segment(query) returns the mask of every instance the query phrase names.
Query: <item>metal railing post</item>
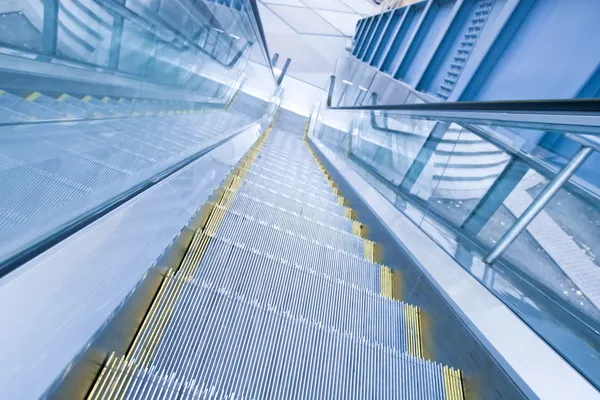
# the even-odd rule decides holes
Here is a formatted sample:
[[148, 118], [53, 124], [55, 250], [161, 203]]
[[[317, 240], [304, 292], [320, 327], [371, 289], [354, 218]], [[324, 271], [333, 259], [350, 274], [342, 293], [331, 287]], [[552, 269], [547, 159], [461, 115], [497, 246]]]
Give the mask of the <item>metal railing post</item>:
[[52, 55], [56, 55], [58, 38], [58, 22], [59, 0], [44, 0], [43, 5], [43, 31], [42, 35], [43, 45], [43, 49], [46, 54]]
[[277, 85], [280, 86], [286, 74], [288, 69], [291, 62], [291, 58], [287, 58], [282, 69], [280, 74], [277, 80]]
[[575, 172], [579, 167], [594, 150], [590, 147], [581, 147], [569, 162], [556, 176], [534, 200], [525, 211], [507, 232], [502, 237], [498, 242], [496, 246], [487, 256], [484, 261], [489, 264], [494, 263], [513, 242], [518, 236], [522, 232], [526, 229], [529, 224], [539, 213], [559, 190], [563, 185]]

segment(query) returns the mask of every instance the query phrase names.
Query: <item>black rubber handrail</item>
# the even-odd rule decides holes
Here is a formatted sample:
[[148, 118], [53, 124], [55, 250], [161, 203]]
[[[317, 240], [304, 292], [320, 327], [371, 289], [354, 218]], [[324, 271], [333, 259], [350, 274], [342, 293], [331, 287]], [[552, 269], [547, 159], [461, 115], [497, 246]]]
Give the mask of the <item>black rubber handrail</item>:
[[332, 106], [332, 99], [335, 85], [336, 77], [331, 75], [327, 99], [327, 108], [337, 110], [378, 111], [403, 110], [426, 111], [458, 111], [501, 112], [516, 112], [521, 111], [531, 113], [541, 112], [566, 113], [600, 113], [600, 99], [573, 99], [539, 100], [519, 100], [497, 101], [465, 102], [441, 102], [414, 104], [376, 105], [344, 106]]

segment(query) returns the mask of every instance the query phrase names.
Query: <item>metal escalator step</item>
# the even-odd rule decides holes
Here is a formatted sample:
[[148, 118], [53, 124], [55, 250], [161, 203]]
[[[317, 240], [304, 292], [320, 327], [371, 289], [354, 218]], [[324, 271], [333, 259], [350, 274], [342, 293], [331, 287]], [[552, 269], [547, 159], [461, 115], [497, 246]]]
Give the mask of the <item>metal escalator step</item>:
[[365, 329], [344, 329], [342, 321], [331, 323], [330, 319], [321, 320], [309, 315], [298, 314], [294, 309], [276, 303], [271, 299], [263, 299], [246, 296], [239, 291], [232, 291], [228, 288], [216, 286], [208, 282], [184, 282], [178, 302], [174, 308], [161, 340], [148, 364], [169, 372], [174, 372], [181, 368], [181, 363], [175, 363], [174, 359], [195, 356], [188, 351], [197, 346], [198, 342], [206, 340], [199, 336], [198, 327], [210, 323], [210, 316], [203, 311], [210, 307], [210, 303], [218, 301], [224, 296], [232, 300], [232, 310], [222, 314], [218, 314], [220, 318], [237, 318], [235, 310], [239, 303], [250, 304], [255, 307], [269, 308], [283, 312], [296, 319], [310, 321], [362, 340], [366, 340], [370, 344], [384, 348], [396, 354], [404, 353], [403, 349], [389, 346], [385, 343], [374, 341], [368, 336], [360, 335]]
[[411, 318], [419, 313], [416, 308], [383, 296], [379, 293], [328, 276], [265, 255], [256, 250], [246, 249], [241, 245], [214, 240], [209, 243], [204, 257], [192, 281], [198, 285], [208, 285], [214, 290], [226, 290], [240, 296], [273, 306], [352, 334], [358, 337], [364, 337], [375, 343], [380, 344], [419, 356], [421, 352], [419, 323], [412, 323]]
[[[24, 120], [48, 120], [61, 119], [67, 117], [62, 113], [45, 106], [23, 98], [14, 94], [0, 90], [0, 106], [12, 114], [20, 116]], [[31, 96], [30, 99], [35, 100], [35, 96]]]
[[323, 184], [327, 185], [327, 181], [321, 171], [317, 170], [313, 171], [307, 171], [299, 167], [295, 167], [284, 162], [274, 162], [259, 156], [253, 165], [266, 169], [271, 169], [279, 173], [285, 174], [286, 176], [305, 181], [314, 182], [315, 187]]
[[321, 181], [324, 177], [321, 167], [315, 163], [313, 157], [308, 153], [301, 159], [295, 159], [293, 156], [277, 152], [277, 154], [270, 154], [261, 152], [260, 157], [257, 161], [270, 165], [279, 170], [287, 171], [288, 169], [292, 169], [295, 173]]
[[[359, 239], [357, 241], [345, 243], [340, 240], [331, 239], [327, 237], [311, 235], [305, 235], [296, 232], [284, 224], [288, 221], [282, 221], [278, 224], [263, 220], [262, 217], [257, 217], [232, 209], [224, 210], [224, 216], [218, 229], [215, 234], [225, 238], [237, 239], [246, 236], [257, 235], [265, 237], [258, 239], [267, 241], [262, 247], [267, 248], [276, 244], [269, 240], [278, 240], [280, 246], [288, 247], [292, 243], [297, 243], [299, 246], [306, 247], [306, 243], [311, 245], [308, 247], [320, 246], [335, 252], [339, 252], [355, 258], [366, 258], [366, 246], [367, 240]], [[291, 257], [295, 250], [289, 248], [278, 249], [276, 250]], [[300, 254], [292, 256], [296, 259]], [[285, 242], [290, 240], [290, 244]], [[251, 240], [256, 241], [253, 237]], [[339, 245], [339, 247], [333, 245]]]
[[334, 214], [322, 208], [302, 201], [294, 197], [289, 196], [282, 192], [279, 192], [262, 186], [252, 185], [244, 182], [238, 192], [262, 199], [267, 202], [276, 204], [286, 209], [296, 213], [302, 216], [306, 216], [312, 219], [318, 220], [323, 223], [347, 231], [352, 231], [353, 223], [355, 222], [341, 214]]
[[312, 320], [300, 317], [290, 312], [224, 290], [212, 291], [207, 287], [185, 283], [184, 292], [197, 295], [173, 316], [164, 337], [171, 340], [162, 341], [149, 364], [132, 363], [133, 359], [127, 360], [112, 357], [103, 379], [106, 383], [94, 398], [162, 399], [173, 392], [172, 388], [181, 393], [187, 390], [188, 398], [201, 398], [206, 392], [219, 393], [229, 398], [349, 398], [455, 399], [450, 394], [451, 385], [458, 377], [439, 364], [416, 358]]
[[304, 177], [294, 171], [286, 171], [282, 169], [274, 168], [271, 166], [263, 164], [265, 163], [255, 162], [250, 169], [255, 172], [269, 177], [278, 181], [285, 182], [292, 185], [299, 186], [316, 193], [320, 192], [330, 196], [332, 190], [324, 176], [316, 179], [311, 177]]
[[273, 159], [283, 161], [289, 159], [298, 163], [302, 164], [306, 164], [312, 161], [311, 170], [318, 166], [314, 163], [314, 159], [312, 159], [306, 149], [301, 147], [305, 145], [299, 141], [294, 145], [294, 150], [284, 150], [276, 146], [273, 146], [272, 143], [267, 143], [266, 148], [264, 153], [266, 157], [273, 158]]
[[275, 189], [280, 188], [289, 192], [294, 192], [302, 198], [307, 197], [313, 198], [317, 201], [325, 203], [339, 204], [337, 195], [330, 190], [322, 189], [317, 189], [311, 186], [305, 185], [294, 185], [295, 182], [291, 180], [286, 180], [279, 176], [272, 174], [268, 176], [268, 171], [262, 171], [258, 172], [250, 169], [248, 170], [248, 178], [261, 185]]
[[254, 163], [249, 169], [255, 172], [269, 177], [278, 181], [282, 181], [297, 186], [305, 187], [316, 193], [321, 192], [328, 195], [331, 194], [331, 188], [324, 177], [318, 179], [301, 177], [286, 173], [285, 170], [274, 168], [271, 166], [260, 163]]
[[277, 228], [263, 222], [231, 212], [224, 214], [221, 224], [215, 232], [206, 232], [211, 235], [222, 239], [240, 243], [280, 259], [284, 259], [290, 262], [310, 267], [325, 274], [354, 282], [343, 275], [355, 270], [365, 271], [376, 276], [376, 283], [371, 289], [379, 291], [379, 265], [365, 258], [365, 254], [356, 254], [343, 251], [319, 242], [315, 239], [296, 235], [292, 232]]
[[297, 136], [285, 136], [279, 132], [266, 143], [265, 154], [271, 154], [281, 156], [290, 157], [296, 159], [308, 160], [308, 154], [304, 144], [301, 138]]
[[[387, 268], [374, 263], [341, 256], [327, 252], [322, 254], [325, 259], [324, 267], [322, 266], [311, 264], [304, 265], [287, 259], [283, 257], [278, 257], [271, 252], [266, 252], [262, 251], [258, 248], [246, 243], [216, 236], [212, 236], [210, 243], [213, 241], [225, 243], [265, 257], [268, 260], [275, 259], [284, 266], [289, 266], [308, 272], [324, 279], [332, 279], [342, 284], [348, 285], [353, 287], [357, 290], [363, 290], [370, 293], [379, 293], [382, 285], [382, 279], [386, 277], [381, 273], [383, 268]], [[228, 260], [224, 259], [220, 261], [224, 263]]]
[[[246, 398], [320, 398], [463, 399], [460, 372], [422, 359], [420, 318], [418, 308], [394, 300], [394, 276], [390, 269], [375, 263], [380, 249], [372, 242], [351, 234], [357, 223], [342, 217], [349, 211], [338, 204], [337, 186], [330, 184], [326, 174], [321, 176], [332, 196], [324, 198], [298, 188], [301, 173], [292, 176], [288, 183], [265, 169], [286, 164], [281, 160], [260, 158], [272, 144], [304, 144], [289, 135], [274, 131], [261, 137], [215, 194], [214, 202], [203, 206], [202, 219], [179, 269], [169, 270], [127, 354], [121, 356], [111, 355], [97, 380], [89, 399]], [[305, 146], [293, 150], [311, 156]], [[335, 215], [324, 207], [337, 206]], [[255, 173], [256, 162], [265, 172]], [[309, 198], [316, 204], [304, 203]]]
[[245, 193], [238, 193], [229, 209], [240, 214], [247, 215], [259, 220], [265, 221], [273, 225], [284, 226], [290, 231], [298, 235], [315, 238], [322, 242], [337, 248], [343, 249], [349, 252], [359, 251], [364, 248], [363, 238], [365, 238], [367, 231], [365, 226], [356, 221], [352, 221], [351, 225], [345, 229], [341, 229], [337, 227], [329, 225], [323, 222], [284, 208], [281, 204], [272, 203]]
[[290, 153], [268, 147], [266, 147], [261, 153], [261, 158], [263, 157], [274, 162], [281, 162], [314, 171], [319, 172], [320, 170], [309, 153], [299, 152]]
[[282, 156], [291, 158], [300, 161], [308, 160], [305, 146], [301, 139], [296, 136], [288, 136], [284, 135], [280, 132], [277, 132], [266, 144], [264, 154], [276, 156]]
[[292, 147], [288, 148], [275, 145], [271, 142], [267, 143], [263, 153], [267, 157], [278, 159], [289, 159], [298, 163], [302, 164], [312, 162], [312, 166], [314, 167], [314, 161], [302, 146], [304, 145], [301, 141], [297, 141]]
[[337, 215], [345, 215], [345, 207], [338, 202], [338, 197], [328, 196], [330, 198], [324, 198], [294, 186], [278, 182], [267, 178], [263, 176], [247, 174], [244, 184], [252, 185], [262, 189], [276, 191], [284, 194], [289, 197], [295, 198], [304, 203], [320, 208]]

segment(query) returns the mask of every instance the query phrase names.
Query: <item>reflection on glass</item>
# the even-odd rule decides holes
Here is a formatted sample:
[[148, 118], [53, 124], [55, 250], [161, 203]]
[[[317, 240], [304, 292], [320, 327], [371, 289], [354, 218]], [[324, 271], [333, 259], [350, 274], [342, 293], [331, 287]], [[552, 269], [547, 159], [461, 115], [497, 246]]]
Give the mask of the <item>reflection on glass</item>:
[[[600, 356], [600, 266], [597, 256], [600, 251], [600, 201], [597, 169], [598, 153], [593, 153], [526, 228], [515, 239], [494, 265], [487, 265], [483, 260], [562, 168], [577, 152], [585, 142], [576, 136], [530, 128], [521, 123], [517, 127], [508, 122], [501, 125], [471, 124], [454, 117], [419, 116], [417, 112], [401, 111], [352, 111], [353, 124], [345, 130], [324, 126], [335, 118], [335, 110], [323, 110], [321, 124], [317, 124], [318, 139], [342, 156], [375, 188], [475, 277], [491, 290], [592, 381], [600, 385], [593, 366]], [[404, 103], [424, 102], [422, 97], [412, 94], [401, 96]]]
[[[0, 66], [4, 87], [0, 87], [0, 264], [82, 218], [143, 186], [181, 162], [188, 160], [260, 118], [267, 107], [265, 103], [240, 92], [250, 54], [267, 54], [256, 31], [254, 17], [244, 2], [230, 6], [206, 1], [114, 0], [13, 0], [0, 3]], [[268, 99], [276, 90], [273, 78], [260, 81]]]

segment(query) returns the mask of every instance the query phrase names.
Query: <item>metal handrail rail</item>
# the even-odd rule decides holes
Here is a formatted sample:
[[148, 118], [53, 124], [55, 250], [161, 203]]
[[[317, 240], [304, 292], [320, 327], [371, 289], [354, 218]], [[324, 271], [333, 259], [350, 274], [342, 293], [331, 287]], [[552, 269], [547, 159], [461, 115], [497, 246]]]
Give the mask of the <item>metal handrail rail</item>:
[[[490, 132], [478, 126], [466, 124], [463, 126], [468, 129], [485, 140], [500, 148], [508, 154], [521, 160], [542, 175], [549, 179], [553, 179], [559, 171], [551, 168], [548, 164], [544, 163], [537, 158], [523, 152], [518, 149], [514, 148], [508, 146]], [[564, 184], [569, 190], [595, 203], [600, 203], [600, 196], [596, 193], [589, 190], [574, 180], [567, 180]], [[385, 126], [380, 126], [377, 122], [375, 112], [373, 108], [370, 112], [370, 126], [375, 130], [401, 135], [410, 135], [412, 133], [393, 129]], [[569, 138], [585, 147], [590, 147], [596, 151], [600, 152], [600, 147], [599, 143], [583, 135], [564, 134]], [[371, 103], [374, 107], [377, 103], [377, 92], [371, 93]], [[383, 117], [388, 118], [387, 114], [384, 110]]]
[[280, 98], [282, 89], [278, 87], [274, 92], [272, 101], [267, 109], [258, 120], [239, 128], [205, 148], [165, 168], [161, 171], [116, 195], [112, 198], [62, 225], [35, 243], [10, 255], [5, 259], [0, 261], [0, 278], [6, 275], [43, 252], [112, 211], [141, 193], [169, 177], [247, 129], [251, 126], [265, 121], [271, 117], [278, 106], [278, 99]]
[[[370, 123], [373, 128], [394, 133], [405, 133], [378, 126], [375, 119], [375, 111], [383, 111], [387, 117], [386, 111], [395, 110], [397, 115], [418, 116], [427, 119], [456, 122], [492, 143], [512, 155], [541, 165], [540, 160], [532, 160], [532, 156], [522, 155], [519, 150], [511, 149], [488, 130], [479, 126], [494, 121], [494, 114], [500, 115], [495, 121], [513, 127], [538, 128], [555, 131], [568, 130], [561, 133], [582, 145], [577, 152], [549, 181], [541, 195], [536, 198], [508, 231], [504, 234], [484, 260], [488, 265], [496, 262], [519, 235], [563, 186], [571, 184], [587, 197], [597, 201], [598, 197], [597, 193], [591, 193], [570, 180], [576, 171], [594, 151], [600, 151], [600, 141], [596, 140], [598, 136], [573, 134], [569, 132], [583, 129], [584, 133], [600, 134], [600, 99], [585, 99], [563, 100], [479, 102], [457, 103], [435, 103], [396, 105], [376, 105], [377, 94], [373, 91], [371, 98], [372, 105], [331, 107], [336, 76], [331, 76], [327, 100], [327, 108], [337, 110], [370, 111]], [[552, 121], [540, 122], [539, 115]], [[549, 111], [558, 112], [550, 116]], [[547, 172], [548, 168], [543, 166], [543, 171]]]
[[271, 60], [271, 63], [273, 67], [276, 67], [279, 57], [279, 53], [275, 52]]
[[259, 39], [262, 43], [265, 53], [266, 59], [268, 63], [268, 67], [270, 70], [272, 75], [275, 82], [277, 82], [274, 72], [274, 68], [272, 63], [272, 59], [269, 52], [265, 32], [264, 34], [264, 29], [258, 8], [256, 0], [248, 0], [249, 5], [250, 3], [250, 8], [253, 14], [256, 25], [258, 29], [258, 35]]
[[283, 80], [286, 75], [288, 69], [291, 62], [291, 58], [287, 58], [281, 71], [277, 79], [277, 85], [280, 86]]
[[[513, 100], [491, 101], [461, 102], [432, 102], [416, 104], [386, 104], [370, 105], [348, 106], [332, 106], [332, 100], [336, 78], [334, 74], [330, 78], [327, 100], [327, 108], [336, 110], [379, 111], [389, 111], [393, 110], [406, 111], [462, 111], [485, 112], [502, 112], [509, 113], [522, 111], [529, 113], [558, 112], [562, 115], [572, 115], [569, 113], [590, 113], [597, 114], [600, 118], [600, 99], [561, 99], [539, 100]], [[419, 95], [415, 91], [414, 95]]]
[[[455, 122], [457, 118], [465, 127], [479, 124], [496, 125], [505, 125], [509, 123], [512, 128], [536, 129], [561, 132], [569, 138], [586, 146], [591, 146], [600, 152], [600, 143], [590, 138], [590, 136], [600, 136], [600, 99], [525, 100], [507, 101], [461, 102], [436, 102], [432, 103], [421, 97], [427, 103], [417, 104], [369, 105], [347, 106], [332, 106], [332, 100], [336, 77], [331, 75], [326, 104], [327, 108], [333, 110], [378, 111], [395, 111], [395, 115], [416, 116], [427, 119]], [[586, 137], [577, 134], [590, 135]]]
[[600, 99], [525, 100], [507, 101], [461, 102], [430, 102], [420, 97], [427, 102], [420, 104], [368, 105], [348, 106], [332, 106], [332, 100], [336, 77], [331, 75], [326, 103], [327, 109], [338, 110], [375, 111], [395, 111], [395, 115], [417, 116], [427, 119], [443, 120], [450, 121], [459, 119], [462, 124], [509, 124], [514, 128], [524, 128], [557, 131], [562, 131], [571, 138], [587, 146], [592, 146], [600, 150], [600, 145], [589, 138], [579, 136], [575, 133], [600, 136]]

